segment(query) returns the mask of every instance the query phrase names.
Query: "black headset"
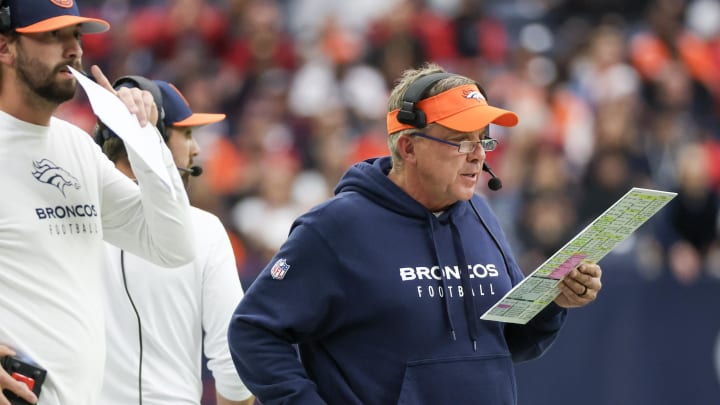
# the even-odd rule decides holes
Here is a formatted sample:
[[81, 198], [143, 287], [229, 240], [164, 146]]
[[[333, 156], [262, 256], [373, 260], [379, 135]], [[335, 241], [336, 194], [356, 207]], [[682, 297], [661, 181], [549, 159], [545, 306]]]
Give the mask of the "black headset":
[[[417, 128], [423, 128], [427, 126], [427, 118], [425, 112], [415, 107], [415, 104], [425, 98], [427, 91], [438, 82], [446, 78], [455, 76], [454, 74], [445, 72], [436, 72], [421, 77], [409, 85], [403, 96], [402, 105], [397, 115], [397, 120], [402, 123], [410, 125]], [[479, 83], [474, 82], [485, 99], [487, 100], [486, 93]]]
[[422, 110], [416, 108], [415, 104], [420, 101], [429, 89], [440, 80], [453, 76], [451, 73], [439, 72], [424, 76], [411, 83], [405, 92], [403, 96], [401, 108], [397, 115], [397, 120], [402, 123], [411, 125], [417, 128], [423, 128], [427, 126], [427, 118], [425, 114]]
[[0, 32], [6, 33], [12, 30], [12, 24], [10, 7], [5, 0], [1, 0], [0, 3]]
[[[167, 142], [168, 138], [164, 121], [165, 113], [163, 106], [163, 99], [161, 91], [157, 84], [151, 80], [141, 76], [132, 75], [118, 78], [113, 84], [113, 88], [118, 89], [124, 87], [137, 88], [148, 91], [152, 94], [155, 103], [159, 114], [157, 123], [157, 127], [164, 141]], [[99, 120], [94, 129], [94, 138], [96, 143], [102, 148], [105, 142], [112, 137], [117, 136], [113, 131]]]

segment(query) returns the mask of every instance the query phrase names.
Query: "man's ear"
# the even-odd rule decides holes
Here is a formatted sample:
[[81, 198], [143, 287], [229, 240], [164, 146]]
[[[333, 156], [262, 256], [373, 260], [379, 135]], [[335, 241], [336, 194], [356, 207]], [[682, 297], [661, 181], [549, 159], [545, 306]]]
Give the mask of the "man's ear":
[[4, 34], [0, 34], [0, 63], [7, 64], [11, 64], [14, 60], [13, 42], [11, 41], [10, 37]]
[[410, 136], [408, 135], [401, 135], [397, 141], [397, 149], [399, 153], [404, 161], [414, 161], [416, 157], [415, 155], [414, 144]]

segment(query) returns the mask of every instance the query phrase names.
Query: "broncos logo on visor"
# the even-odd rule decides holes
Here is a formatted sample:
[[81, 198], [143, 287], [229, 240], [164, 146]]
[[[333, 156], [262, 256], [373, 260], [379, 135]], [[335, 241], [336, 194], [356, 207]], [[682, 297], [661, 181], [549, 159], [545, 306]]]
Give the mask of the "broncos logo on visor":
[[68, 186], [72, 186], [78, 190], [81, 186], [78, 180], [72, 175], [64, 169], [56, 165], [51, 161], [47, 159], [43, 159], [39, 161], [33, 161], [34, 170], [32, 172], [33, 176], [40, 182], [49, 184], [54, 186], [66, 197], [64, 189]]
[[474, 90], [470, 91], [465, 91], [463, 94], [464, 97], [469, 99], [473, 99], [487, 101], [480, 91]]

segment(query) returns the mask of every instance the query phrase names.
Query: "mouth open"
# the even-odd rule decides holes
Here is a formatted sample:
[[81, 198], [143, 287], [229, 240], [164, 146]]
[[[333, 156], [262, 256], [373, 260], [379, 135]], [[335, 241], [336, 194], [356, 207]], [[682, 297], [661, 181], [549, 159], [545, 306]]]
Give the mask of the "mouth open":
[[63, 67], [58, 70], [58, 73], [64, 76], [74, 77], [71, 72], [67, 67]]
[[80, 72], [83, 72], [81, 66], [71, 63], [61, 64], [57, 69], [59, 73], [68, 74], [72, 75], [71, 71], [70, 71], [69, 67], [71, 67], [75, 69]]

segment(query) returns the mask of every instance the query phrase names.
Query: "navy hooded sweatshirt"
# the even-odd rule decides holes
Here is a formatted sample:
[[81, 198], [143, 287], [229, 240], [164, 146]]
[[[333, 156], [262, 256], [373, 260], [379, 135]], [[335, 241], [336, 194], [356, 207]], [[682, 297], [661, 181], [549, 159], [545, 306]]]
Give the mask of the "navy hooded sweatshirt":
[[517, 394], [513, 363], [538, 357], [551, 345], [565, 319], [566, 311], [552, 303], [526, 325], [505, 324], [478, 318], [523, 278], [504, 235], [486, 202], [477, 195], [471, 201], [459, 201], [437, 217], [387, 178], [392, 163], [388, 157], [359, 162], [347, 171], [335, 190], [336, 196], [296, 219], [285, 243], [247, 291], [232, 317], [228, 333], [231, 355], [242, 380], [263, 404], [404, 405], [517, 404]]

